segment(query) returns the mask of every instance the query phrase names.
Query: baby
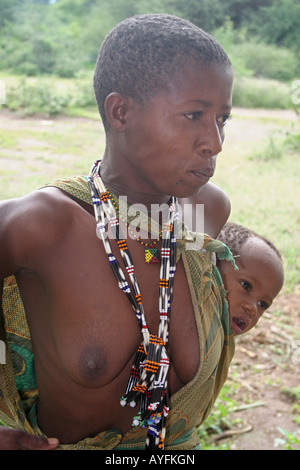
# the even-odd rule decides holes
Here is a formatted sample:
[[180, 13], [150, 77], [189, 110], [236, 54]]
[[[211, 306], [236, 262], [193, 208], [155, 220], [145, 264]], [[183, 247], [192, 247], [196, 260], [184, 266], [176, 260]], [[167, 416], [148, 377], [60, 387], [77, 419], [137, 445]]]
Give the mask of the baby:
[[217, 265], [223, 280], [224, 285], [227, 292], [227, 299], [229, 306], [229, 315], [231, 328], [234, 336], [247, 332], [254, 327], [266, 309], [270, 307], [273, 301], [280, 291], [283, 285], [284, 279], [284, 271], [281, 256], [275, 246], [268, 240], [249, 229], [234, 223], [228, 222], [224, 227], [218, 238], [230, 248], [239, 269], [235, 269], [232, 264], [226, 261], [218, 260]]

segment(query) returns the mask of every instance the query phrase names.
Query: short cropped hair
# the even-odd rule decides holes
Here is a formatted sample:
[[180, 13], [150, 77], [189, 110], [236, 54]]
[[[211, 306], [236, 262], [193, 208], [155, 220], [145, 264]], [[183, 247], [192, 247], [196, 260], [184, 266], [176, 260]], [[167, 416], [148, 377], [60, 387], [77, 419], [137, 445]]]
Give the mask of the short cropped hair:
[[219, 235], [218, 239], [227, 245], [230, 249], [233, 255], [236, 256], [240, 255], [242, 247], [248, 239], [255, 237], [263, 241], [276, 253], [280, 260], [282, 259], [281, 255], [279, 251], [272, 242], [263, 236], [259, 235], [254, 231], [248, 228], [233, 222], [227, 222], [224, 226]]
[[132, 97], [142, 104], [167, 85], [171, 80], [175, 70], [188, 58], [204, 64], [216, 63], [226, 66], [231, 66], [230, 60], [222, 47], [215, 38], [187, 20], [166, 14], [146, 14], [132, 17], [121, 22], [107, 35], [100, 49], [96, 65], [94, 77], [94, 89], [99, 111], [105, 128], [107, 128], [107, 124], [104, 107], [105, 100], [110, 93], [117, 92], [125, 96]]

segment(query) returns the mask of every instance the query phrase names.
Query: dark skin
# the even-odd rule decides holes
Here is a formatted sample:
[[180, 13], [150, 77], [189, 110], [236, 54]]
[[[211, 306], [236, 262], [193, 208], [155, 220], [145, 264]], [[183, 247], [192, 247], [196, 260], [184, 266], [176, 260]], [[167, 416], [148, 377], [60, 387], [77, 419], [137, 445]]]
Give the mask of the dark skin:
[[[22, 295], [32, 339], [36, 376], [39, 390], [38, 421], [40, 427], [47, 436], [53, 436], [63, 443], [72, 443], [111, 428], [117, 428], [124, 432], [129, 430], [136, 410], [129, 407], [121, 408], [118, 400], [125, 390], [135, 352], [142, 338], [131, 305], [117, 286], [101, 242], [95, 235], [95, 222], [92, 207], [71, 198], [57, 188], [47, 188], [19, 199], [0, 203], [0, 280], [14, 273]], [[231, 103], [232, 71], [218, 66], [204, 66], [197, 64], [179, 73], [180, 78], [143, 107], [133, 99], [114, 93], [106, 99], [106, 114], [110, 128], [101, 174], [106, 185], [118, 195], [126, 194], [130, 203], [140, 202], [149, 207], [151, 203], [165, 203], [173, 193], [179, 197], [181, 203], [205, 203], [205, 231], [215, 238], [229, 216], [230, 206], [227, 196], [219, 188], [207, 182], [214, 172], [217, 154], [221, 151], [224, 135], [224, 124], [230, 112]], [[182, 261], [178, 262], [176, 272], [170, 326], [169, 352], [171, 359], [169, 386], [171, 396], [194, 377], [199, 367], [199, 344], [193, 306]], [[143, 302], [150, 331], [158, 332], [158, 293], [159, 265], [145, 265], [143, 247], [128, 237], [128, 246], [134, 261], [136, 274], [143, 296]], [[22, 432], [0, 427], [0, 448], [13, 449], [53, 449], [59, 441], [27, 436]], [[121, 261], [114, 241], [111, 241], [115, 255]], [[182, 315], [182, 302], [186, 306]]]

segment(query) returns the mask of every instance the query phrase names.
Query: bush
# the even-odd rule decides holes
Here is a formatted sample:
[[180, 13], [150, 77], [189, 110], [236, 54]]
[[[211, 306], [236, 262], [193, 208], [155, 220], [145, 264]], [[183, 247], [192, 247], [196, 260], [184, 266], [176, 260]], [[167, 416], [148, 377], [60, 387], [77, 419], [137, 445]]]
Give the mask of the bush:
[[80, 108], [96, 106], [91, 77], [89, 75], [81, 76], [79, 73], [78, 78], [71, 80], [58, 79], [54, 77], [24, 78], [12, 81], [6, 84], [6, 105], [10, 110], [19, 112], [26, 116], [27, 115], [40, 114], [46, 116], [51, 116], [63, 113], [70, 107]]
[[299, 71], [298, 63], [294, 53], [286, 48], [280, 48], [273, 45], [255, 42], [245, 42], [241, 44], [235, 45], [232, 49], [232, 55], [237, 59], [242, 61], [246, 69], [251, 70], [254, 76], [259, 78], [263, 77], [281, 81], [287, 81], [296, 78]]
[[50, 79], [46, 80], [29, 81], [25, 79], [19, 81], [17, 84], [9, 86], [7, 90], [7, 106], [10, 110], [19, 111], [24, 115], [30, 115], [38, 113], [48, 116], [55, 115], [61, 113], [67, 105], [70, 99], [70, 97], [66, 94], [61, 93], [56, 90]]
[[255, 108], [280, 109], [287, 109], [291, 108], [291, 96], [290, 87], [286, 84], [274, 80], [260, 79], [249, 77], [236, 77], [234, 85], [233, 96], [233, 104], [238, 107]]
[[286, 139], [285, 138], [284, 144], [285, 148], [289, 151], [300, 154], [300, 133], [298, 129], [298, 132], [290, 132]]

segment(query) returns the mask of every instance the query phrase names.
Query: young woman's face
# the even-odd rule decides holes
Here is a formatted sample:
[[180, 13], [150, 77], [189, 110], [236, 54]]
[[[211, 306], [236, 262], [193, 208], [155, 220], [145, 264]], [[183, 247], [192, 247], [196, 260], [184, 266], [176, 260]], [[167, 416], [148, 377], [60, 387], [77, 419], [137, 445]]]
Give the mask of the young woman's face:
[[234, 335], [239, 335], [248, 331], [254, 327], [265, 310], [270, 307], [273, 301], [282, 288], [284, 275], [281, 261], [278, 256], [266, 243], [259, 239], [253, 237], [247, 240], [242, 248], [240, 257], [236, 257], [236, 262], [240, 270], [235, 270], [230, 262], [222, 262], [220, 269], [225, 288], [227, 291], [227, 298], [229, 306], [229, 312], [230, 324]]
[[233, 74], [231, 68], [218, 65], [196, 65], [182, 67], [174, 79], [170, 78], [170, 83], [167, 91], [160, 92], [145, 104], [141, 105], [134, 100], [130, 100], [131, 104], [124, 133], [124, 146], [125, 152], [123, 162], [125, 166], [124, 171], [133, 172], [142, 192], [154, 195], [166, 194], [181, 197], [187, 197], [198, 192], [205, 183], [213, 176], [216, 165], [217, 155], [221, 152], [224, 139], [224, 126], [231, 112]]

